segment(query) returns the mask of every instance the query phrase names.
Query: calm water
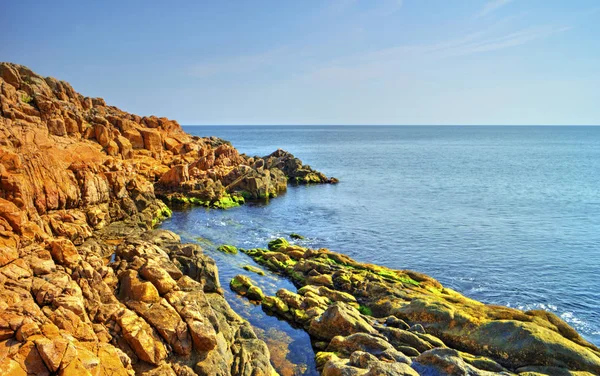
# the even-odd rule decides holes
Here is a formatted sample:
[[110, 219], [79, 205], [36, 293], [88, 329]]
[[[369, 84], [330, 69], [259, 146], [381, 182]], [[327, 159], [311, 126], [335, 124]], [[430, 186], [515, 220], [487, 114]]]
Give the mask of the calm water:
[[[600, 344], [600, 127], [389, 127], [375, 126], [353, 127], [253, 127], [185, 127], [188, 132], [201, 136], [215, 135], [231, 141], [240, 151], [250, 155], [265, 155], [280, 147], [291, 152], [308, 164], [341, 181], [337, 186], [290, 187], [288, 192], [264, 205], [250, 205], [226, 211], [208, 211], [200, 209], [177, 213], [165, 226], [191, 237], [201, 236], [216, 244], [229, 243], [247, 247], [264, 246], [269, 239], [294, 232], [307, 236], [306, 245], [326, 248], [345, 253], [358, 260], [400, 269], [413, 269], [433, 276], [445, 285], [481, 301], [525, 309], [541, 308], [557, 313], [591, 341]], [[244, 256], [217, 256], [224, 284], [248, 261]]]

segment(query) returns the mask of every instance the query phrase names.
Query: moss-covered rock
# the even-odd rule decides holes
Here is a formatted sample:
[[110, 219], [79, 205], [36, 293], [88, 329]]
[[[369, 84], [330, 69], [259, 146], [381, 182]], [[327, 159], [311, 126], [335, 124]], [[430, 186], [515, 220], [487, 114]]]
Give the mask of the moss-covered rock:
[[395, 270], [375, 265], [359, 263], [346, 256], [323, 249], [315, 250], [290, 245], [285, 239], [279, 238], [269, 242], [269, 250], [255, 249], [246, 252], [257, 262], [292, 279], [299, 288], [300, 298], [287, 301], [273, 297], [263, 298], [263, 307], [270, 310], [278, 302], [286, 305], [288, 312], [278, 314], [288, 320], [304, 326], [314, 340], [329, 340], [334, 336], [345, 336], [340, 343], [362, 351], [362, 334], [377, 338], [376, 342], [384, 341], [389, 346], [406, 351], [407, 355], [416, 356], [434, 349], [450, 347], [463, 353], [434, 352], [422, 357], [422, 366], [428, 369], [457, 365], [472, 373], [483, 372], [502, 372], [505, 368], [513, 372], [519, 369], [556, 369], [565, 374], [576, 372], [600, 373], [600, 350], [586, 341], [572, 328], [554, 314], [543, 311], [524, 312], [506, 307], [487, 305], [468, 298], [442, 285], [431, 277], [408, 270]]
[[268, 249], [275, 252], [279, 251], [286, 248], [290, 246], [289, 242], [284, 238], [278, 238], [273, 240], [268, 243]]
[[224, 253], [233, 254], [237, 254], [238, 252], [238, 248], [232, 245], [222, 245], [218, 247], [217, 246], [217, 250]]
[[295, 233], [292, 233], [288, 236], [292, 239], [299, 240], [305, 239], [305, 237], [299, 234]]
[[243, 275], [236, 275], [230, 282], [230, 286], [231, 290], [239, 294], [239, 295], [247, 297], [249, 300], [259, 302], [263, 300], [265, 296], [261, 289], [257, 286], [253, 284], [252, 280], [248, 277]]
[[265, 272], [262, 270], [254, 266], [250, 265], [245, 265], [244, 264], [243, 269], [260, 275], [263, 276], [265, 275]]

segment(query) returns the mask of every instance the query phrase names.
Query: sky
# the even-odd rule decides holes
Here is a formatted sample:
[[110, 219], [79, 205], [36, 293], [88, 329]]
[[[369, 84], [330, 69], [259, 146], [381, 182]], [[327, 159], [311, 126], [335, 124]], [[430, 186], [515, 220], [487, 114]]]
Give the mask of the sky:
[[82, 95], [105, 98], [108, 103], [135, 114], [165, 116], [187, 125], [390, 124], [427, 125], [437, 124], [576, 125], [600, 124], [600, 2], [596, 0], [424, 0], [172, 1], [55, 1], [3, 0], [0, 12], [0, 60], [26, 65], [38, 73], [67, 81]]

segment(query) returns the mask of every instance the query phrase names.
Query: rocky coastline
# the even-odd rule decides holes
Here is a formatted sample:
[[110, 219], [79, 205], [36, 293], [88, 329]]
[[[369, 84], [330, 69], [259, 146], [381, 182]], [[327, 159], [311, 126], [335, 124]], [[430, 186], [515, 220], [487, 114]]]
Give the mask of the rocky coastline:
[[[0, 62], [0, 371], [8, 375], [276, 375], [266, 343], [258, 338], [250, 324], [233, 311], [223, 296], [215, 263], [197, 244], [182, 244], [177, 234], [155, 228], [171, 213], [169, 206], [201, 206], [225, 209], [251, 200], [274, 198], [290, 184], [337, 183], [281, 149], [261, 158], [242, 155], [225, 140], [187, 135], [176, 121], [152, 116], [140, 117], [107, 105], [103, 99], [81, 96], [66, 82], [38, 75], [22, 65]], [[320, 371], [325, 375], [463, 375], [514, 374], [589, 375], [600, 374], [600, 352], [555, 315], [542, 311], [525, 312], [475, 302], [418, 273], [362, 264], [329, 250], [312, 250], [293, 245], [282, 239], [270, 243], [268, 249], [243, 250], [258, 263], [293, 280], [299, 288], [298, 292], [284, 290], [267, 297], [247, 275], [234, 278], [230, 287], [263, 306], [264, 310], [306, 329], [312, 338]]]

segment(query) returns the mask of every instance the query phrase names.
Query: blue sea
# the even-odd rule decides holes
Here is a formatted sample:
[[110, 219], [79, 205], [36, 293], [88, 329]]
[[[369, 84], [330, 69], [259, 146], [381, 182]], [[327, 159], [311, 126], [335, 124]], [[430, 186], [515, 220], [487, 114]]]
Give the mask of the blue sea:
[[[480, 301], [523, 309], [544, 309], [556, 313], [593, 343], [600, 345], [600, 127], [404, 126], [187, 126], [184, 130], [197, 136], [217, 136], [228, 140], [244, 154], [264, 156], [279, 148], [287, 150], [314, 168], [340, 180], [338, 185], [288, 187], [288, 192], [265, 203], [256, 203], [229, 210], [207, 210], [199, 208], [177, 212], [163, 226], [181, 234], [187, 240], [200, 242], [209, 254], [217, 259], [224, 288], [234, 275], [244, 271], [240, 267], [251, 262], [245, 255], [224, 255], [214, 251], [215, 246], [225, 243], [247, 248], [265, 246], [270, 239], [296, 232], [308, 237], [301, 244], [313, 247], [324, 247], [347, 254], [360, 261], [379, 264], [398, 269], [411, 269], [428, 274], [447, 286]], [[271, 317], [227, 291], [227, 299], [261, 331], [278, 326], [293, 348], [302, 348], [308, 341], [302, 333]], [[290, 283], [280, 278], [252, 276], [271, 294], [280, 286], [294, 289]], [[297, 363], [306, 362], [308, 370], [299, 370], [294, 374], [314, 374], [311, 354], [292, 350], [287, 359]]]

